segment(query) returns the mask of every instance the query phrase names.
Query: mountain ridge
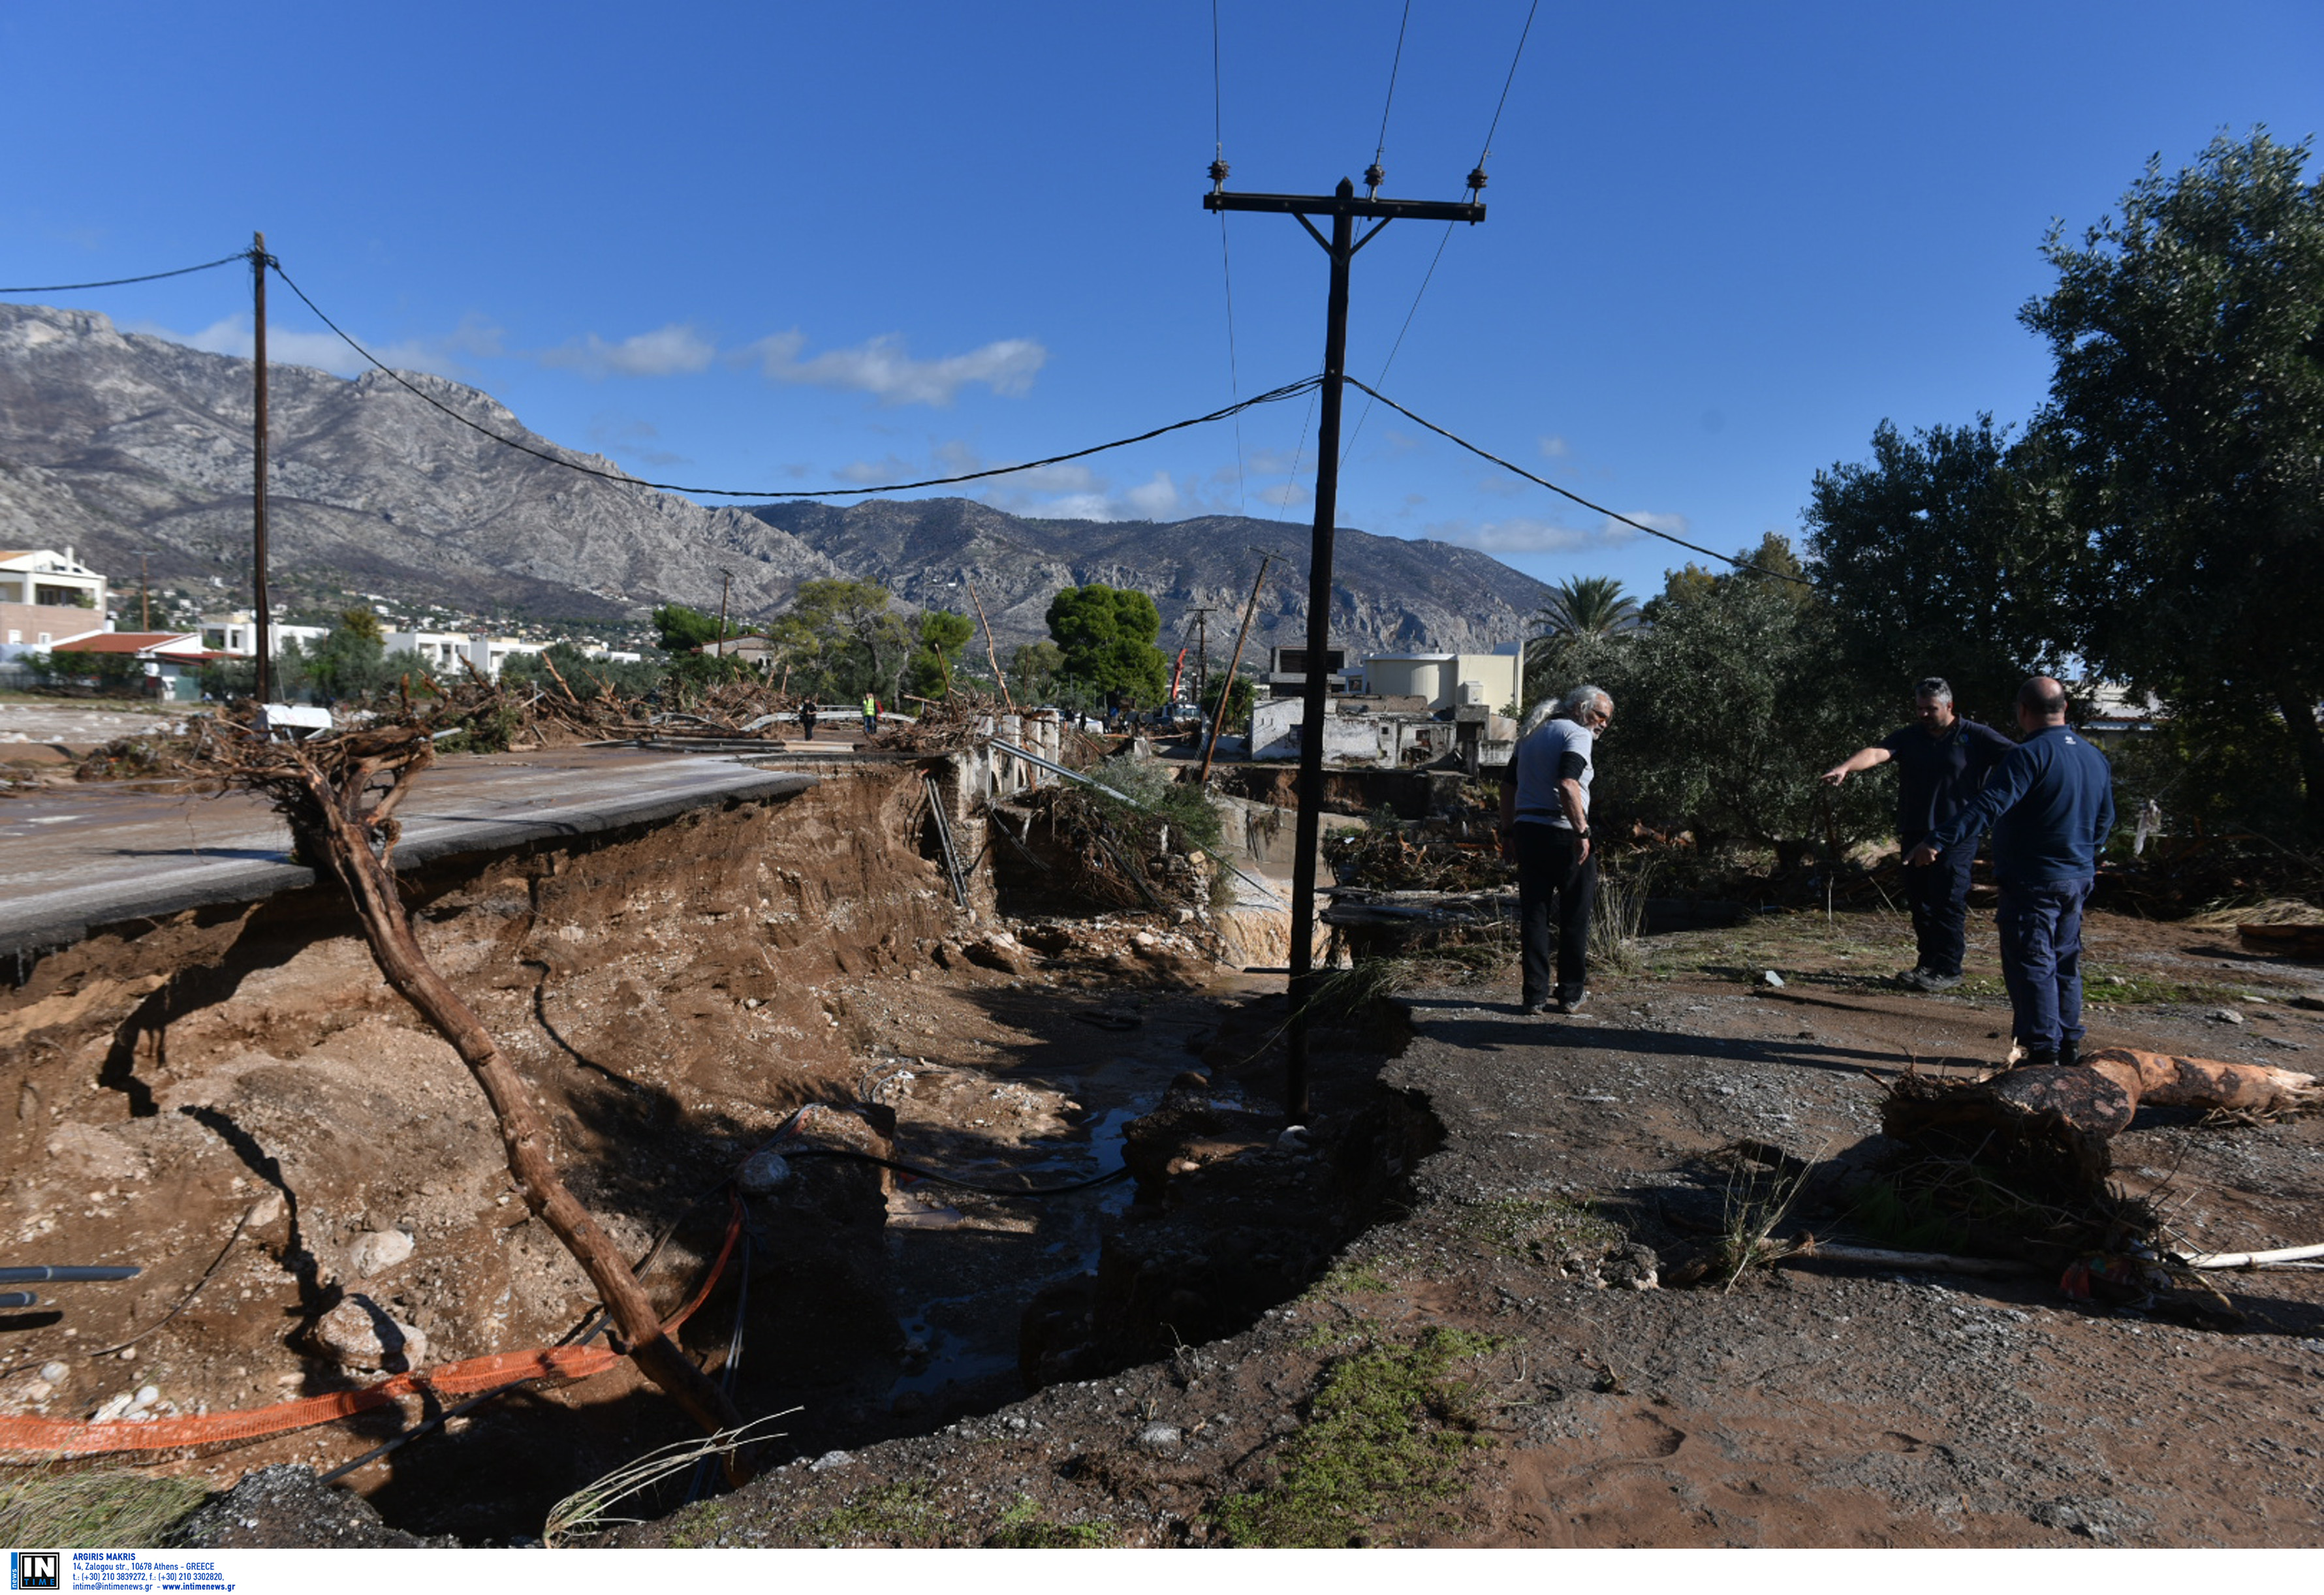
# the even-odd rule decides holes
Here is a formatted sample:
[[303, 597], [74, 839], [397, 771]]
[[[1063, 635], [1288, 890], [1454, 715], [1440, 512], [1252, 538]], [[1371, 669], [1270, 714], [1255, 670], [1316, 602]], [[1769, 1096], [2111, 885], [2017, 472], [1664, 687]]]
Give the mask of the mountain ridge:
[[[942, 606], [974, 616], [972, 581], [1002, 650], [1046, 636], [1045, 608], [1058, 587], [1097, 581], [1148, 591], [1162, 612], [1167, 645], [1191, 640], [1190, 616], [1208, 605], [1213, 657], [1228, 651], [1263, 548], [1279, 553], [1254, 621], [1251, 651], [1304, 641], [1307, 526], [1232, 515], [1146, 523], [1025, 518], [964, 497], [706, 507], [636, 482], [585, 475], [490, 441], [376, 371], [351, 380], [308, 367], [270, 362], [270, 585], [284, 604], [344, 591], [377, 593], [402, 603], [586, 621], [637, 620], [662, 602], [715, 609], [730, 572], [729, 610], [752, 625], [776, 614], [802, 581], [843, 576], [881, 583], [909, 607]], [[157, 584], [222, 586], [220, 606], [248, 603], [253, 363], [120, 329], [99, 312], [0, 303], [0, 544], [74, 548], [123, 585], [145, 553]], [[1471, 549], [1338, 530], [1332, 635], [1350, 650], [1481, 650], [1520, 636], [1549, 589]], [[553, 456], [628, 476], [616, 464], [534, 433], [489, 393], [437, 375], [399, 373], [440, 404]]]

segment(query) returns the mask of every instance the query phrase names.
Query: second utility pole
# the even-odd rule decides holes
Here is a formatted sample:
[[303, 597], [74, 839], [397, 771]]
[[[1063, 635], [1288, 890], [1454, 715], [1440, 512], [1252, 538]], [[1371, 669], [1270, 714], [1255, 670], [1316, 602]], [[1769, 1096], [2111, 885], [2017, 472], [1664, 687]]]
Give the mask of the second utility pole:
[[[1285, 1113], [1289, 1122], [1305, 1122], [1309, 1111], [1308, 1012], [1314, 986], [1314, 900], [1320, 831], [1325, 715], [1328, 710], [1326, 668], [1351, 267], [1353, 255], [1395, 218], [1480, 222], [1486, 213], [1482, 203], [1358, 199], [1351, 180], [1343, 178], [1332, 196], [1239, 194], [1224, 191], [1227, 165], [1222, 159], [1210, 168], [1214, 189], [1204, 197], [1204, 208], [1291, 214], [1324, 247], [1331, 261], [1325, 355], [1322, 378], [1314, 530], [1312, 541], [1294, 867]], [[1354, 236], [1353, 223], [1359, 217], [1378, 221], [1360, 240]], [[1309, 218], [1328, 216], [1333, 223], [1328, 241]], [[1382, 176], [1377, 164], [1366, 175], [1374, 196]], [[1482, 173], [1471, 173], [1471, 193], [1482, 188]]]

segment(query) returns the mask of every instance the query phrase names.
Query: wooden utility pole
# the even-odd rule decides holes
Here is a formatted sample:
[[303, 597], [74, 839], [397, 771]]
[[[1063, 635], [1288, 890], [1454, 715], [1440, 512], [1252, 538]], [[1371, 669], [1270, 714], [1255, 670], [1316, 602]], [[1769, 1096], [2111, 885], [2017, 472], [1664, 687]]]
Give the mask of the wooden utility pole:
[[726, 637], [728, 605], [728, 591], [731, 581], [731, 572], [722, 569], [722, 585], [721, 600], [717, 625], [718, 656], [724, 658], [726, 651], [724, 646]]
[[254, 339], [254, 616], [255, 659], [254, 687], [257, 700], [262, 705], [272, 699], [271, 630], [267, 575], [268, 437], [266, 272], [270, 262], [263, 232], [254, 232], [250, 257], [253, 270]]
[[1195, 622], [1197, 662], [1195, 676], [1194, 701], [1200, 708], [1207, 688], [1207, 615], [1213, 611], [1211, 606], [1194, 606], [1192, 612]]
[[[1205, 210], [1292, 214], [1326, 252], [1330, 261], [1325, 355], [1322, 377], [1316, 483], [1307, 616], [1307, 639], [1296, 819], [1285, 1112], [1291, 1122], [1303, 1122], [1309, 1112], [1308, 1012], [1314, 988], [1314, 895], [1323, 787], [1323, 724], [1328, 706], [1325, 679], [1351, 270], [1353, 256], [1394, 218], [1481, 222], [1487, 210], [1482, 203], [1358, 199], [1351, 180], [1343, 178], [1331, 196], [1240, 194], [1224, 191], [1227, 167], [1222, 159], [1210, 169], [1214, 189], [1203, 197]], [[1359, 239], [1353, 233], [1358, 217], [1378, 222]], [[1330, 217], [1332, 234], [1327, 239], [1309, 217]], [[1375, 195], [1379, 179], [1377, 166], [1366, 175]], [[1481, 189], [1482, 171], [1471, 173], [1471, 191]]]
[[1219, 734], [1237, 678], [1237, 672], [1268, 567], [1276, 556], [1264, 553], [1240, 625], [1218, 705], [1213, 713], [1211, 728], [1198, 777], [1198, 784], [1206, 782]]
[[1014, 715], [1018, 712], [1004, 675], [999, 666], [991, 629], [973, 581], [964, 570], [963, 579], [970, 593], [984, 633], [989, 659], [997, 683], [1001, 687], [1009, 713]]
[[148, 562], [149, 555], [142, 550], [140, 556], [141, 619], [141, 632], [151, 632], [150, 597], [150, 585]]

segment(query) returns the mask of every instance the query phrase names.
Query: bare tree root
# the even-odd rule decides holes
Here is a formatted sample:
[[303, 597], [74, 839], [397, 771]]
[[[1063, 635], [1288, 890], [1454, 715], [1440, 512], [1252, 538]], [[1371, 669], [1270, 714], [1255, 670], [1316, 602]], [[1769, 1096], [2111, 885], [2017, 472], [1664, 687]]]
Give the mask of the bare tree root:
[[[299, 858], [315, 867], [327, 866], [348, 892], [377, 965], [391, 985], [456, 1049], [488, 1100], [500, 1129], [509, 1166], [528, 1208], [549, 1226], [591, 1279], [639, 1367], [709, 1434], [735, 1429], [744, 1421], [713, 1382], [665, 1334], [655, 1309], [616, 1245], [564, 1185], [552, 1160], [549, 1131], [523, 1082], [471, 1009], [429, 963], [410, 927], [390, 863], [398, 829], [393, 812], [433, 756], [433, 744], [423, 727], [407, 724], [377, 727], [302, 742], [247, 742], [219, 750], [215, 761], [230, 784], [264, 794], [290, 824]], [[730, 1477], [741, 1467], [729, 1454]]]

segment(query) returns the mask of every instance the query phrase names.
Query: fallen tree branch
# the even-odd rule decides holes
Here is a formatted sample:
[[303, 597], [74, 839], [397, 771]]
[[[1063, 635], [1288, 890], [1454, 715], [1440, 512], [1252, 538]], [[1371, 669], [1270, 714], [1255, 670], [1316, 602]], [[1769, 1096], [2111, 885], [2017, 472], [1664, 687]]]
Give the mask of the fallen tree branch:
[[327, 864], [348, 893], [376, 963], [391, 985], [456, 1049], [488, 1100], [501, 1129], [507, 1162], [528, 1209], [547, 1224], [587, 1274], [641, 1369], [710, 1434], [733, 1429], [743, 1421], [726, 1397], [666, 1334], [650, 1299], [613, 1241], [565, 1185], [551, 1157], [549, 1132], [524, 1083], [475, 1013], [428, 961], [411, 928], [390, 865], [398, 826], [392, 813], [435, 756], [432, 742], [422, 726], [407, 724], [378, 727], [302, 743], [253, 742], [223, 751], [217, 761], [230, 783], [263, 793], [289, 821], [299, 857], [317, 869]]

